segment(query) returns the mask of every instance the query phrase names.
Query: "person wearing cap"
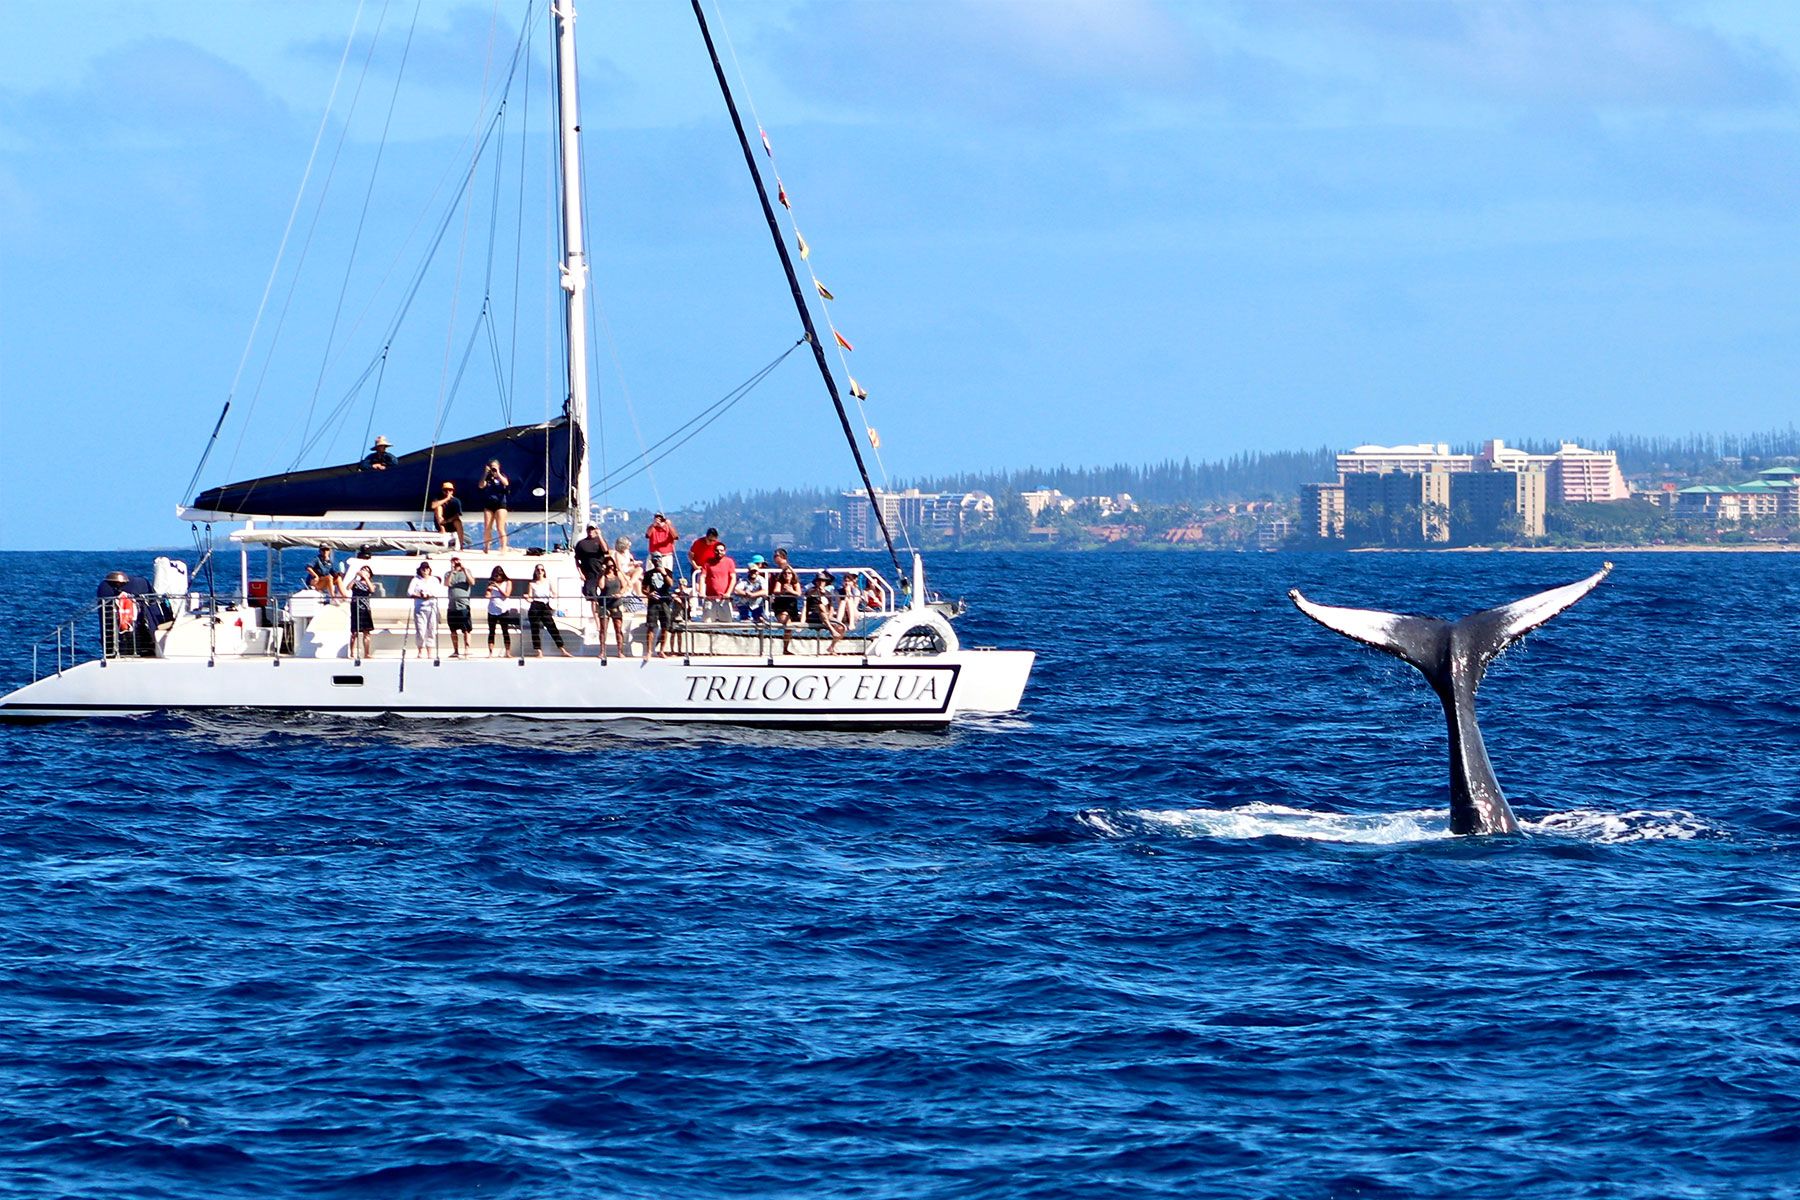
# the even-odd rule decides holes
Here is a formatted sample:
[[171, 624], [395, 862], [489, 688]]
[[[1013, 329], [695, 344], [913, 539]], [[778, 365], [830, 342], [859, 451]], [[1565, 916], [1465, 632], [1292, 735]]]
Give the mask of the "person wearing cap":
[[452, 533], [454, 537], [453, 548], [460, 550], [464, 546], [463, 506], [456, 494], [454, 482], [446, 481], [441, 484], [439, 497], [430, 503], [437, 531]]
[[645, 532], [648, 549], [646, 564], [659, 560], [664, 568], [672, 572], [674, 566], [673, 553], [679, 534], [664, 513], [657, 512]]
[[[473, 580], [458, 556], [452, 556], [449, 567], [443, 578], [447, 598], [446, 625], [451, 634], [452, 648], [451, 658], [468, 657], [470, 653], [470, 637], [472, 630], [472, 613], [470, 603]], [[460, 648], [458, 639], [460, 633]]]
[[588, 601], [596, 623], [602, 622], [602, 616], [599, 593], [604, 563], [610, 558], [606, 544], [600, 536], [598, 527], [590, 523], [586, 528], [586, 536], [577, 541], [571, 549], [581, 581], [581, 594]]
[[767, 617], [769, 590], [769, 582], [765, 558], [760, 554], [753, 554], [750, 558], [745, 577], [736, 587], [735, 594], [738, 600], [738, 619], [761, 625]]
[[135, 644], [128, 651], [122, 643], [123, 639], [134, 637], [135, 627], [120, 630], [121, 598], [132, 596], [131, 579], [123, 571], [115, 570], [106, 575], [96, 589], [96, 597], [101, 624], [103, 655], [110, 657], [122, 653], [135, 653]]
[[711, 557], [702, 567], [702, 577], [705, 619], [709, 621], [729, 622], [733, 614], [731, 599], [736, 583], [737, 564], [728, 554], [725, 542], [714, 538]]
[[647, 658], [661, 657], [665, 647], [671, 644], [675, 623], [675, 608], [677, 601], [676, 580], [662, 557], [652, 555], [644, 570], [641, 587], [646, 604], [645, 641]]
[[509, 549], [506, 522], [511, 480], [502, 471], [498, 458], [487, 464], [477, 490], [482, 502], [484, 515], [482, 548], [485, 553], [489, 548], [491, 539], [496, 533], [499, 551], [505, 552]]
[[371, 451], [362, 462], [363, 468], [375, 470], [386, 470], [396, 465], [397, 459], [388, 451], [391, 444], [384, 436], [378, 436], [374, 441]]

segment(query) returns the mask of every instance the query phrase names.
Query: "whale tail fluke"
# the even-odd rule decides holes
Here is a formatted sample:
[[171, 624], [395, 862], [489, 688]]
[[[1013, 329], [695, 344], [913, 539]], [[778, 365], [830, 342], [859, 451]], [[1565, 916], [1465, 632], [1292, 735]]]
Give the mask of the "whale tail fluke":
[[1456, 623], [1458, 627], [1466, 630], [1468, 643], [1482, 655], [1483, 667], [1509, 645], [1573, 605], [1596, 587], [1611, 571], [1613, 564], [1607, 561], [1598, 572], [1580, 581], [1544, 591], [1509, 604], [1475, 613]]
[[1605, 579], [1613, 564], [1607, 561], [1598, 572], [1582, 580], [1467, 616], [1454, 623], [1435, 617], [1318, 604], [1305, 598], [1297, 588], [1287, 593], [1297, 608], [1311, 619], [1355, 641], [1398, 657], [1420, 669], [1436, 686], [1438, 673], [1447, 666], [1453, 642], [1473, 652], [1477, 660], [1469, 665], [1482, 669], [1510, 644], [1573, 605]]
[[1288, 597], [1307, 617], [1353, 640], [1405, 660], [1425, 674], [1445, 709], [1450, 741], [1452, 830], [1457, 833], [1516, 832], [1518, 824], [1495, 778], [1475, 719], [1474, 696], [1486, 667], [1507, 647], [1578, 601], [1600, 583], [1613, 567], [1610, 561], [1588, 578], [1450, 622], [1435, 617], [1322, 605], [1308, 600], [1295, 588]]

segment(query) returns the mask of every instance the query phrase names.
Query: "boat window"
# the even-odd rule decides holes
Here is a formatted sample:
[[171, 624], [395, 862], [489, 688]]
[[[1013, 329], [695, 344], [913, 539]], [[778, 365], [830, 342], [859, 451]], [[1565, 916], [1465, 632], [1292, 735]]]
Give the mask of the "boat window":
[[898, 640], [895, 647], [895, 653], [902, 655], [916, 655], [939, 654], [946, 651], [946, 643], [940, 632], [932, 625], [917, 625], [906, 631]]
[[363, 676], [359, 675], [334, 675], [332, 679], [334, 686], [362, 686], [364, 681]]

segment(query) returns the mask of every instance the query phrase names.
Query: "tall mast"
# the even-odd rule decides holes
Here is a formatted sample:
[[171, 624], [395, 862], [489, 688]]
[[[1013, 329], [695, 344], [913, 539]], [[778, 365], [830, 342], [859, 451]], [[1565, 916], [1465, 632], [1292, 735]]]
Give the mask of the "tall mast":
[[566, 339], [568, 396], [564, 410], [574, 433], [571, 439], [571, 523], [577, 535], [589, 517], [587, 433], [588, 415], [587, 310], [588, 267], [583, 234], [583, 196], [579, 141], [580, 132], [574, 26], [576, 15], [573, 0], [554, 0], [552, 7], [554, 29], [558, 114], [558, 138], [561, 179], [563, 257], [560, 264], [561, 285], [566, 294]]

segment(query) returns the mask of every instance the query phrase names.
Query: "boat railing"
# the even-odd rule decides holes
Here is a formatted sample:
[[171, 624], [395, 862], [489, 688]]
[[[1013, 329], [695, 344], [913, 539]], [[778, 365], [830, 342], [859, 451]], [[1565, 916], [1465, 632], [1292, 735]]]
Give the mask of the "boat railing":
[[146, 594], [93, 599], [31, 644], [33, 682], [52, 674], [59, 675], [83, 661], [154, 655], [155, 631], [161, 622], [151, 623], [151, 613], [183, 613], [191, 608], [192, 598], [186, 594], [172, 595]]
[[[795, 565], [794, 569], [805, 589], [815, 576], [822, 572], [829, 573], [836, 584], [847, 578], [860, 579], [862, 599], [859, 610], [860, 615], [890, 615], [897, 610], [899, 597], [892, 585], [877, 572], [865, 566], [825, 566], [803, 567]], [[704, 569], [695, 567], [688, 580], [694, 611], [701, 612], [706, 599]], [[748, 569], [740, 567], [736, 573], [737, 579], [730, 597], [714, 598], [715, 602], [728, 599], [734, 604], [743, 604], [746, 597], [737, 589], [748, 580]], [[773, 568], [766, 567], [763, 573], [766, 579], [773, 579]], [[871, 596], [875, 599], [874, 605], [867, 602]], [[833, 591], [834, 599], [842, 595]]]

